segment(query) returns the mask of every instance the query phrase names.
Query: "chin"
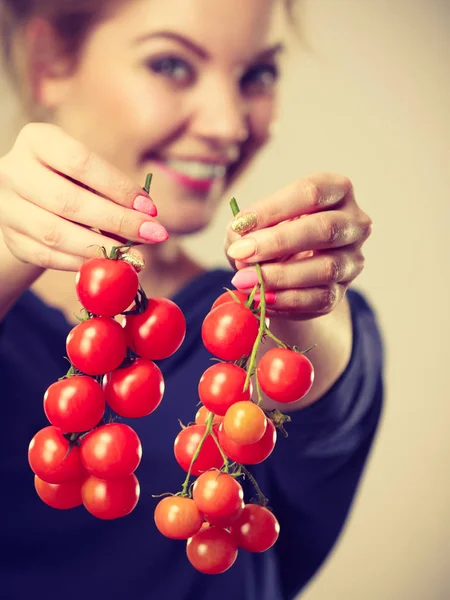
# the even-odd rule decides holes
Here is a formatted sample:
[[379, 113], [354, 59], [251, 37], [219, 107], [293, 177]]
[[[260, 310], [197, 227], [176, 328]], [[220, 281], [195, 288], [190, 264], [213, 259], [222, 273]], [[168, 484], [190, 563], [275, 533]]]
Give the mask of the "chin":
[[161, 210], [161, 222], [167, 230], [170, 235], [177, 236], [182, 236], [191, 235], [201, 231], [207, 228], [213, 216], [214, 211], [207, 210], [203, 207], [196, 206], [196, 207], [188, 209], [184, 207], [180, 207], [176, 214], [165, 215]]

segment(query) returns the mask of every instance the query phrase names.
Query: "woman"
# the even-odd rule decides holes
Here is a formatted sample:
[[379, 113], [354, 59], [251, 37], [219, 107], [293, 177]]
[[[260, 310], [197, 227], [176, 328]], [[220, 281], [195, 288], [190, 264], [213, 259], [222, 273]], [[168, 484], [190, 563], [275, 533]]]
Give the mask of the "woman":
[[[370, 219], [357, 205], [349, 179], [336, 174], [318, 174], [292, 183], [246, 209], [239, 236], [228, 226], [226, 250], [233, 269], [208, 272], [181, 251], [179, 237], [206, 227], [219, 201], [269, 138], [275, 115], [277, 68], [282, 41], [277, 26], [281, 2], [270, 0], [211, 2], [207, 0], [46, 0], [2, 2], [2, 37], [7, 64], [34, 122], [23, 128], [10, 152], [0, 159], [0, 225], [3, 236], [0, 266], [0, 367], [4, 396], [0, 462], [3, 477], [1, 598], [25, 599], [38, 590], [49, 599], [86, 597], [195, 599], [224, 598], [266, 599], [293, 598], [321, 565], [341, 531], [375, 434], [382, 400], [381, 345], [374, 317], [361, 294], [345, 291], [363, 268], [362, 246], [370, 232]], [[147, 264], [140, 281], [149, 296], [171, 296], [187, 316], [188, 334], [180, 351], [160, 364], [166, 381], [165, 400], [152, 416], [132, 423], [142, 440], [144, 455], [138, 473], [142, 491], [139, 504], [130, 516], [110, 522], [97, 521], [83, 509], [52, 511], [36, 497], [26, 457], [28, 442], [46, 424], [41, 399], [47, 387], [66, 371], [65, 340], [79, 310], [73, 282], [64, 290], [61, 271], [75, 272], [86, 259], [96, 255], [95, 245], [111, 248], [119, 237], [135, 241]], [[255, 284], [254, 262], [263, 262], [273, 332], [290, 344], [318, 347], [310, 353], [316, 375], [314, 387], [303, 400], [290, 405], [289, 438], [280, 440], [270, 460], [252, 469], [281, 524], [278, 544], [263, 554], [241, 553], [232, 569], [214, 578], [197, 573], [186, 560], [184, 544], [162, 538], [153, 525], [154, 494], [179, 490], [183, 476], [173, 457], [172, 443], [178, 431], [178, 420], [193, 421], [199, 376], [211, 364], [200, 338], [200, 326], [213, 301], [229, 283], [244, 290]], [[147, 172], [153, 172], [152, 199], [141, 188]]]

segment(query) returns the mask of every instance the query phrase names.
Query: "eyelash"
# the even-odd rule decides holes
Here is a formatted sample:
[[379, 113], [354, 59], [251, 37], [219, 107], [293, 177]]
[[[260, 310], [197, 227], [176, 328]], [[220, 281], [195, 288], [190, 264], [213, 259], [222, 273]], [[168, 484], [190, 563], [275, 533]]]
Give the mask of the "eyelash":
[[[147, 62], [148, 68], [156, 74], [164, 76], [174, 83], [184, 87], [192, 84], [195, 80], [196, 74], [194, 68], [186, 61], [175, 56], [168, 55], [161, 57], [155, 58]], [[242, 91], [248, 94], [260, 94], [272, 90], [279, 76], [278, 67], [273, 64], [263, 64], [253, 66], [243, 75], [239, 83]], [[176, 70], [181, 67], [183, 70], [182, 78], [176, 75]], [[265, 80], [268, 73], [270, 77], [270, 81]]]
[[[259, 65], [255, 65], [248, 70], [241, 79], [240, 83], [241, 87], [246, 93], [255, 94], [262, 94], [272, 90], [277, 81], [279, 74], [278, 68], [273, 64], [263, 64]], [[270, 77], [269, 83], [265, 77], [268, 73]]]
[[[178, 83], [184, 86], [193, 82], [195, 78], [195, 73], [193, 68], [186, 61], [174, 56], [166, 56], [154, 59], [148, 62], [147, 65], [154, 73], [161, 75], [170, 79], [176, 83]], [[174, 71], [181, 66], [185, 72], [184, 80], [183, 80], [176, 76]]]

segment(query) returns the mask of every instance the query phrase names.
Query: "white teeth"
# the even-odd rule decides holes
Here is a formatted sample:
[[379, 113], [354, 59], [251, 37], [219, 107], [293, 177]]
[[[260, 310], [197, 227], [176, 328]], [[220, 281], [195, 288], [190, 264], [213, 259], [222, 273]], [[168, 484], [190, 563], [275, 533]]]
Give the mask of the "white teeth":
[[171, 160], [165, 161], [168, 166], [177, 171], [195, 179], [204, 179], [206, 180], [225, 176], [226, 171], [226, 167], [223, 165], [209, 163], [205, 163], [197, 161]]

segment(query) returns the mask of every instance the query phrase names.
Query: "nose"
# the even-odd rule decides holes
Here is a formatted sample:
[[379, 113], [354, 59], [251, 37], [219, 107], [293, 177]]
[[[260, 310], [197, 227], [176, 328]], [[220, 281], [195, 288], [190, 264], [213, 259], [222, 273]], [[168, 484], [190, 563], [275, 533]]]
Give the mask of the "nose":
[[195, 135], [204, 139], [225, 145], [239, 144], [247, 140], [249, 136], [249, 112], [247, 104], [237, 88], [228, 82], [219, 82], [215, 81], [199, 90], [199, 100], [196, 104], [196, 111], [191, 123], [191, 130]]

